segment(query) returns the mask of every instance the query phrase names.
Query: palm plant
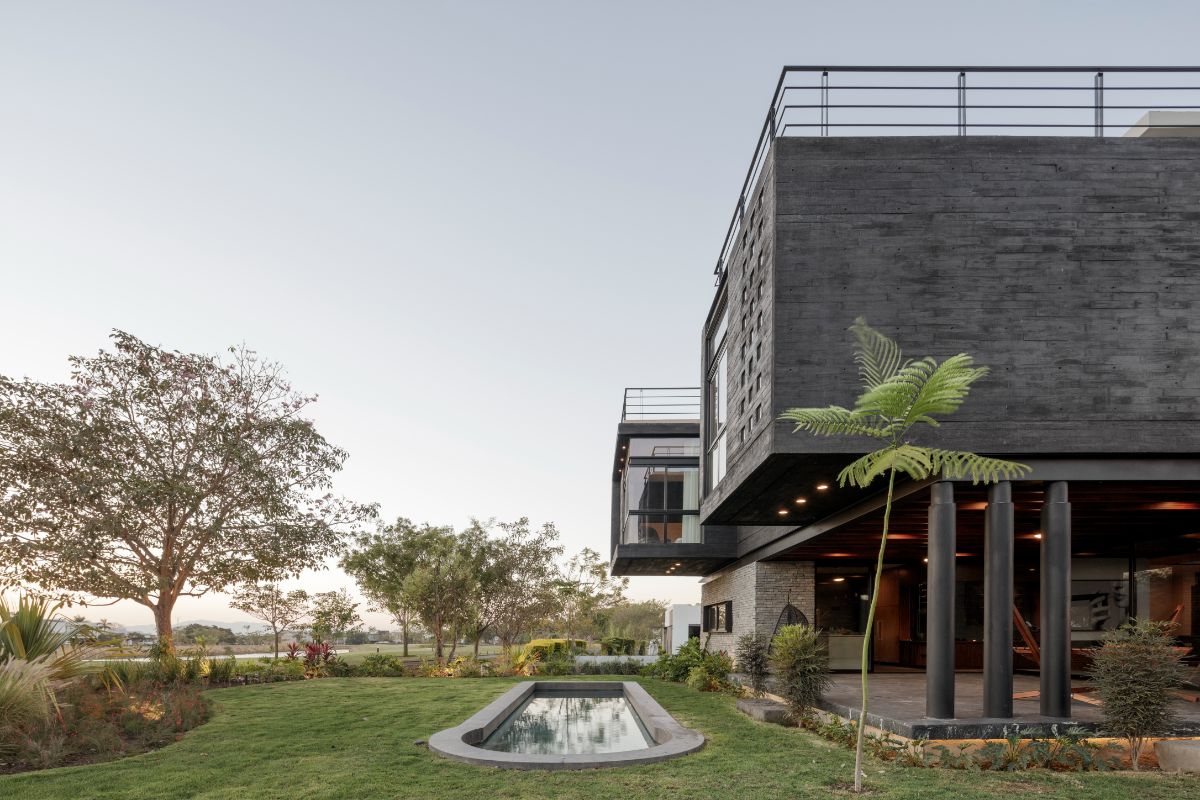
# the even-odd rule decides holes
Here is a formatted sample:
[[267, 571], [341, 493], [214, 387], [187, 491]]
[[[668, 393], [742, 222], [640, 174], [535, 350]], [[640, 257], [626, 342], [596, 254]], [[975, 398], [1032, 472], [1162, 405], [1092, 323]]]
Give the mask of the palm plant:
[[[911, 430], [918, 425], [939, 426], [937, 416], [953, 413], [964, 401], [973, 383], [988, 373], [987, 367], [975, 366], [970, 355], [959, 354], [939, 362], [930, 356], [914, 361], [903, 360], [901, 348], [891, 339], [869, 326], [861, 316], [849, 329], [857, 342], [854, 357], [864, 390], [853, 407], [795, 408], [784, 411], [781, 418], [795, 423], [795, 432], [807, 431], [816, 435], [864, 436], [883, 442], [883, 446], [853, 461], [838, 474], [839, 485], [866, 488], [878, 477], [887, 476], [887, 492], [882, 533], [865, 630], [873, 631], [878, 589], [883, 567], [897, 473], [918, 481], [937, 475], [949, 479], [970, 478], [973, 483], [988, 483], [1022, 476], [1031, 470], [1027, 465], [968, 452], [919, 446], [906, 441]], [[864, 637], [861, 664], [862, 707], [858, 723], [854, 786], [856, 793], [862, 790], [862, 759], [868, 700], [868, 660], [870, 635]]]
[[11, 738], [11, 733], [30, 723], [44, 721], [49, 717], [52, 702], [49, 693], [51, 669], [41, 660], [30, 661], [14, 659], [0, 662], [0, 752], [4, 751]]
[[56, 617], [59, 606], [45, 599], [22, 596], [14, 609], [0, 599], [0, 663], [15, 660], [44, 662], [48, 669], [50, 681], [57, 684], [80, 676], [90, 671], [89, 661], [97, 654], [91, 648], [75, 645], [78, 626]]
[[[40, 707], [46, 713], [57, 707], [55, 691], [67, 682], [97, 670], [91, 662], [99, 655], [97, 649], [76, 644], [80, 628], [79, 624], [55, 617], [60, 606], [45, 599], [21, 596], [13, 609], [0, 598], [0, 681], [4, 686], [5, 702], [26, 714], [33, 708]], [[115, 677], [107, 676], [108, 682], [117, 683]]]

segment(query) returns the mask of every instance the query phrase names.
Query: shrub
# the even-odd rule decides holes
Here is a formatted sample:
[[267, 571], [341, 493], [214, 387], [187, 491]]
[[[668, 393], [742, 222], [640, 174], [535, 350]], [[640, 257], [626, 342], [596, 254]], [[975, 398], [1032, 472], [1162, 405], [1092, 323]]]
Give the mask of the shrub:
[[560, 676], [569, 675], [574, 672], [574, 662], [572, 658], [564, 653], [556, 653], [546, 659], [533, 662], [533, 670], [532, 674], [552, 676]]
[[356, 669], [356, 675], [368, 677], [393, 677], [405, 675], [407, 671], [403, 662], [393, 655], [380, 653], [376, 653], [366, 656]]
[[645, 666], [641, 662], [630, 659], [619, 659], [615, 658], [607, 661], [583, 663], [575, 662], [575, 674], [594, 675], [640, 675], [644, 673]]
[[306, 645], [303, 659], [304, 669], [304, 677], [309, 678], [316, 678], [328, 676], [335, 670], [340, 670], [340, 667], [332, 667], [338, 660], [335, 652], [327, 642], [311, 642]]
[[765, 637], [755, 634], [745, 634], [738, 639], [736, 650], [736, 664], [738, 671], [746, 675], [749, 680], [752, 693], [757, 697], [761, 697], [765, 691], [769, 663], [768, 659], [769, 643]]
[[237, 660], [232, 656], [222, 659], [215, 659], [209, 662], [208, 683], [211, 685], [226, 685], [233, 682], [237, 674]]
[[571, 640], [572, 646], [568, 650], [568, 639], [535, 639], [521, 647], [520, 656], [536, 656], [541, 660], [545, 660], [552, 655], [557, 653], [565, 655], [586, 652], [587, 642], [581, 639]]
[[234, 680], [243, 683], [258, 683], [302, 679], [305, 675], [305, 669], [302, 661], [291, 659], [282, 659], [276, 660], [269, 657], [255, 661], [240, 660], [236, 662]]
[[675, 682], [683, 682], [702, 691], [719, 691], [730, 688], [729, 674], [732, 670], [732, 662], [728, 655], [722, 651], [710, 652], [702, 648], [699, 639], [690, 639], [676, 654], [664, 653], [660, 654], [659, 659], [644, 672], [664, 680]]
[[356, 673], [356, 668], [344, 660], [336, 658], [331, 658], [323, 666], [325, 676], [330, 677], [353, 677]]
[[727, 654], [719, 651], [713, 654], [707, 654], [701, 663], [690, 670], [686, 679], [686, 685], [699, 691], [712, 692], [731, 690], [734, 688], [728, 677], [732, 664]]
[[786, 702], [793, 718], [799, 720], [805, 717], [831, 682], [828, 665], [828, 655], [816, 628], [805, 625], [790, 625], [782, 628], [772, 641], [769, 663], [777, 682], [779, 693]]
[[1146, 738], [1168, 732], [1172, 719], [1170, 692], [1181, 679], [1180, 662], [1174, 650], [1170, 624], [1140, 619], [1125, 624], [1105, 636], [1102, 646], [1094, 653], [1091, 676], [1103, 703], [1104, 728], [1111, 735], [1125, 738], [1129, 744], [1133, 769], [1137, 771], [1140, 755]]
[[701, 665], [705, 652], [702, 648], [699, 639], [691, 638], [674, 655], [666, 651], [662, 652], [650, 671], [653, 676], [661, 679], [678, 683], [686, 681], [692, 669]]
[[460, 656], [448, 665], [450, 669], [450, 677], [469, 678], [483, 677], [483, 664], [478, 660], [470, 656]]
[[636, 640], [619, 637], [608, 637], [601, 640], [600, 645], [600, 651], [602, 655], [634, 655], [637, 645]]

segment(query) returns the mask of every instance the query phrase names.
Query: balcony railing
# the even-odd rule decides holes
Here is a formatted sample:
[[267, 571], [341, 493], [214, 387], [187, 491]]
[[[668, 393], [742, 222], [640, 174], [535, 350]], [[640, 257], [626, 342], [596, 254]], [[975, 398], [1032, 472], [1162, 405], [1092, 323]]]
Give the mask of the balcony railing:
[[[1200, 67], [1006, 67], [786, 66], [782, 69], [714, 271], [718, 286], [724, 278], [726, 265], [773, 139], [786, 136], [974, 135], [1103, 136], [1121, 135], [1134, 128], [1143, 134], [1158, 128], [1199, 129], [1200, 113]], [[1159, 122], [1144, 117], [1151, 111], [1184, 112], [1174, 120]]]
[[696, 387], [633, 387], [625, 389], [621, 421], [692, 421], [701, 419], [700, 389]]

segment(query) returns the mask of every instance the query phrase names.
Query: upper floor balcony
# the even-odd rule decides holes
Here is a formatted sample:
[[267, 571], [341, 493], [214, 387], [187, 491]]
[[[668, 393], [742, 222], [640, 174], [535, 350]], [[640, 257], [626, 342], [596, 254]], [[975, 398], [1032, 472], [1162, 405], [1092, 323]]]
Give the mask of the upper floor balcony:
[[733, 251], [746, 230], [754, 191], [775, 139], [786, 137], [977, 136], [1056, 136], [1131, 137], [1200, 136], [1200, 66], [1180, 67], [1136, 66], [843, 66], [811, 65], [782, 67], [714, 270], [718, 286], [723, 280]]
[[700, 391], [699, 387], [627, 387], [624, 392], [624, 400], [622, 405], [621, 422], [650, 422], [699, 421], [701, 408]]
[[700, 481], [700, 389], [693, 387], [639, 387], [625, 389], [613, 463], [612, 560], [614, 574], [703, 574], [732, 557], [732, 536], [728, 530], [702, 527], [699, 523]]

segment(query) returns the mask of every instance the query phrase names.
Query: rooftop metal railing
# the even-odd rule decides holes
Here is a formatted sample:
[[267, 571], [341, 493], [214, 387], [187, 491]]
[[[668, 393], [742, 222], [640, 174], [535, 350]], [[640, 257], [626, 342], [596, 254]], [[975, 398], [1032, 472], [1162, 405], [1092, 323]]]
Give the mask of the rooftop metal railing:
[[621, 421], [648, 421], [699, 420], [701, 408], [699, 387], [630, 387], [625, 389]]
[[895, 135], [1090, 135], [1098, 137], [1122, 134], [1132, 128], [1200, 128], [1200, 116], [1158, 124], [1140, 120], [1150, 111], [1200, 112], [1200, 66], [1180, 67], [1131, 66], [1111, 67], [1025, 66], [1014, 67], [886, 66], [787, 66], [783, 67], [714, 270], [718, 285], [724, 278], [726, 262], [735, 243], [772, 141], [782, 136]]

